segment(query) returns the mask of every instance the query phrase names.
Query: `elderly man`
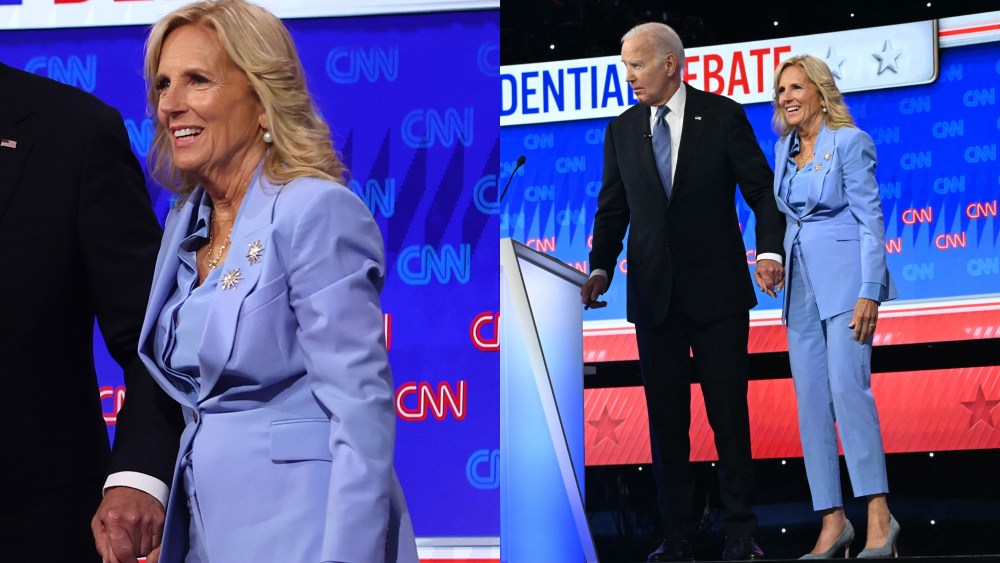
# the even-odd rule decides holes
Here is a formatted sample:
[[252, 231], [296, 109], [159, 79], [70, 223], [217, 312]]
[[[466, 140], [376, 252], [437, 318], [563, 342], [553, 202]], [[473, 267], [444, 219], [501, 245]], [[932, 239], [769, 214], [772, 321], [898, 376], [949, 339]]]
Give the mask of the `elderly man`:
[[605, 305], [597, 300], [610, 284], [627, 227], [631, 229], [628, 241], [627, 317], [636, 327], [636, 337], [650, 421], [650, 441], [666, 535], [659, 547], [649, 556], [649, 561], [693, 561], [692, 540], [700, 522], [693, 501], [694, 485], [689, 463], [690, 389], [690, 357], [693, 350], [695, 372], [700, 382], [720, 461], [720, 491], [725, 510], [722, 519], [725, 537], [724, 560], [758, 559], [764, 555], [755, 542], [756, 517], [751, 508], [753, 488], [747, 399], [747, 368], [748, 310], [757, 304], [734, 203], [736, 184], [757, 217], [758, 260], [754, 278], [760, 289], [771, 296], [784, 275], [782, 240], [785, 223], [772, 194], [773, 175], [740, 104], [681, 83], [685, 52], [679, 36], [667, 25], [651, 23], [637, 26], [623, 36], [621, 52], [627, 79], [639, 103], [611, 121], [606, 130], [603, 178], [593, 230], [592, 275], [581, 291], [582, 302], [591, 307]]

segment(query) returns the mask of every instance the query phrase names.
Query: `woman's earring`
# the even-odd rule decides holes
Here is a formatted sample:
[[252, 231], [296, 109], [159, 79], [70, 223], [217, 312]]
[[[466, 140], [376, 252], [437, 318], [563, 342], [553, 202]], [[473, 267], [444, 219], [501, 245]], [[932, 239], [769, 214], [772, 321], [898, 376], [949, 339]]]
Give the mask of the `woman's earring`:
[[[822, 108], [822, 112], [825, 113], [829, 112], [828, 111], [826, 106], [823, 106]], [[265, 133], [265, 137], [267, 137], [268, 133]]]
[[[274, 140], [272, 133], [268, 130], [265, 130], [263, 134], [263, 141], [267, 144], [272, 144]], [[825, 112], [825, 107], [824, 110]]]

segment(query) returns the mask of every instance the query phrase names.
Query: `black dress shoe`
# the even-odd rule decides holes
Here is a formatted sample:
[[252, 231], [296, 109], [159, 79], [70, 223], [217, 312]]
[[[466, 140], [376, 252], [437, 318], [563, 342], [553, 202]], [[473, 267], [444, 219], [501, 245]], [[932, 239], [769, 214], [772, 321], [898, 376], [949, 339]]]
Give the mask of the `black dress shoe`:
[[648, 556], [648, 562], [694, 562], [693, 550], [690, 542], [684, 539], [676, 538], [666, 538], [661, 543], [657, 549]]
[[723, 560], [727, 561], [740, 560], [756, 560], [764, 558], [764, 554], [753, 538], [748, 536], [740, 537], [727, 537], [725, 539], [725, 544], [722, 556]]

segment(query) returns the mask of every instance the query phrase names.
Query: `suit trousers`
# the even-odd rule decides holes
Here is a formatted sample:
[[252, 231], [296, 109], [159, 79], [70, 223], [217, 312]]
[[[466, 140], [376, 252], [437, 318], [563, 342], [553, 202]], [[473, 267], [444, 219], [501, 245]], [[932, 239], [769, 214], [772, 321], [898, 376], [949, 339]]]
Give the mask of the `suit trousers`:
[[675, 291], [665, 323], [654, 327], [636, 326], [636, 335], [650, 426], [650, 442], [660, 510], [669, 536], [689, 539], [697, 532], [701, 514], [694, 507], [694, 480], [690, 461], [691, 350], [694, 355], [694, 370], [701, 385], [709, 422], [714, 432], [719, 459], [719, 482], [723, 508], [722, 525], [728, 536], [751, 536], [755, 533], [757, 521], [751, 507], [753, 483], [747, 399], [747, 344], [749, 325], [748, 313], [744, 313], [707, 322], [696, 321], [686, 313]]
[[813, 289], [799, 244], [794, 244], [790, 261], [787, 331], [790, 362], [797, 398], [799, 426], [806, 470], [814, 507], [817, 511], [843, 506], [841, 491], [838, 446], [838, 428], [854, 494], [858, 497], [888, 492], [887, 478], [878, 416], [870, 385], [871, 374], [870, 361], [872, 342], [857, 343], [853, 338], [853, 329], [849, 328], [854, 311], [848, 311], [824, 320], [820, 318]]

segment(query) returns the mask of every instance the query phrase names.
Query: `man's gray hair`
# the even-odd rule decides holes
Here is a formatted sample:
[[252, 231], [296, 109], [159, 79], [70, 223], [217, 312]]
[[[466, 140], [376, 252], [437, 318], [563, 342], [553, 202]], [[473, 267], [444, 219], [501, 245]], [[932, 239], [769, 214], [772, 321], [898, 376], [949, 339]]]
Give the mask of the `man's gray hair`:
[[661, 23], [651, 22], [649, 23], [639, 24], [624, 34], [621, 40], [623, 44], [627, 40], [640, 35], [649, 35], [651, 39], [655, 51], [660, 60], [664, 60], [667, 55], [672, 53], [676, 56], [679, 68], [683, 70], [685, 59], [684, 48], [681, 40], [677, 33], [670, 27]]

